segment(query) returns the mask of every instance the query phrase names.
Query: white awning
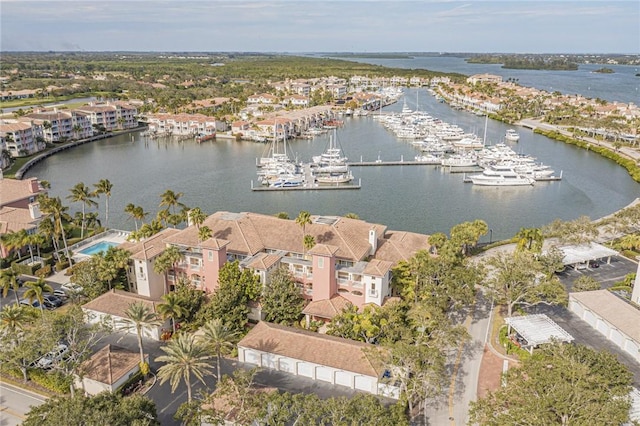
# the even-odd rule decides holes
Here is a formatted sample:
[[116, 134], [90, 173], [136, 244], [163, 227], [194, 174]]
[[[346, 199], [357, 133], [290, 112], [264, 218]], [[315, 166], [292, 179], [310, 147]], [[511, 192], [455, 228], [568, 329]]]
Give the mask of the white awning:
[[552, 341], [569, 342], [573, 341], [573, 337], [552, 320], [546, 314], [538, 314], [533, 315], [505, 318], [505, 322], [527, 341], [528, 347], [535, 347], [541, 344], [548, 343]]
[[594, 243], [588, 244], [574, 245], [559, 247], [559, 249], [564, 253], [563, 261], [564, 265], [572, 265], [593, 260], [604, 258], [616, 255], [618, 254], [618, 252], [600, 244]]

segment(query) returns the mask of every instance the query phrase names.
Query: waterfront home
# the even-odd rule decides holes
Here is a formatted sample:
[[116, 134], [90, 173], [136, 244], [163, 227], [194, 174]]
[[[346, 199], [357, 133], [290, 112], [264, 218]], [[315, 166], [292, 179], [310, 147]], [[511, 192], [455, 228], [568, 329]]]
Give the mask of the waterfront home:
[[277, 97], [273, 95], [266, 93], [262, 93], [264, 94], [256, 94], [252, 95], [247, 98], [247, 103], [250, 104], [265, 104], [269, 105], [278, 103]]
[[162, 135], [189, 136], [210, 136], [215, 135], [217, 130], [225, 130], [222, 122], [218, 122], [215, 117], [211, 117], [201, 114], [171, 114], [164, 113], [160, 114], [150, 114], [146, 116], [150, 133]]
[[12, 157], [18, 157], [27, 156], [38, 152], [46, 148], [44, 141], [40, 142], [37, 138], [36, 127], [30, 123], [23, 122], [11, 119], [0, 120], [0, 137], [2, 140], [2, 144]]
[[498, 83], [496, 84], [502, 83], [502, 76], [489, 74], [484, 72], [483, 74], [479, 74], [473, 75], [467, 78], [467, 83], [474, 85], [478, 83]]
[[86, 113], [90, 122], [93, 127], [102, 127], [108, 131], [134, 128], [138, 126], [137, 116], [138, 112], [136, 107], [128, 103], [120, 101], [114, 101], [105, 103], [91, 103], [74, 110]]
[[[237, 260], [241, 268], [251, 269], [265, 285], [277, 269], [283, 267], [290, 271], [300, 288], [303, 296], [309, 303], [308, 319], [329, 320], [339, 311], [330, 312], [321, 308], [331, 301], [345, 307], [349, 304], [361, 307], [370, 302], [381, 307], [391, 296], [391, 270], [400, 261], [409, 259], [419, 250], [429, 248], [427, 235], [401, 231], [390, 231], [383, 225], [370, 223], [357, 219], [332, 216], [311, 216], [311, 223], [305, 226], [304, 233], [313, 236], [317, 245], [310, 249], [303, 247], [303, 228], [294, 221], [273, 216], [254, 213], [218, 212], [209, 216], [201, 225], [211, 229], [212, 237], [201, 242], [197, 228], [194, 224], [182, 230], [168, 229], [155, 236], [138, 243], [124, 243], [121, 247], [132, 252], [129, 275], [132, 285], [139, 293], [154, 297], [172, 290], [180, 277], [187, 277], [197, 288], [214, 293], [218, 287], [219, 271], [226, 262]], [[170, 245], [180, 249], [184, 258], [168, 270], [164, 276], [156, 273], [153, 268], [155, 260]]]
[[[37, 201], [37, 196], [46, 192], [37, 179], [33, 178], [24, 180], [5, 179], [0, 176], [0, 237], [4, 235], [20, 231], [25, 230], [30, 234], [36, 233], [38, 224], [42, 216]], [[10, 253], [0, 240], [0, 257], [7, 257]]]

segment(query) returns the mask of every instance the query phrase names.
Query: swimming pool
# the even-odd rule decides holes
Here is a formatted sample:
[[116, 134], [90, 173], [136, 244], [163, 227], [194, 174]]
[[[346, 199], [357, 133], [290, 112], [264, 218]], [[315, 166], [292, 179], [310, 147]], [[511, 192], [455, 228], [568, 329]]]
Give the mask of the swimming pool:
[[88, 255], [92, 255], [107, 251], [111, 247], [119, 245], [113, 242], [107, 241], [102, 241], [88, 247], [84, 249], [79, 251], [79, 254]]

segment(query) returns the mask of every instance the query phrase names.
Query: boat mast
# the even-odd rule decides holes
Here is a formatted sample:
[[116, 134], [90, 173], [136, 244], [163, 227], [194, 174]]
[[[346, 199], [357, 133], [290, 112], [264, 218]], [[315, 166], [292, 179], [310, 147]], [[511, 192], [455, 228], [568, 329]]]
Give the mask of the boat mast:
[[483, 147], [486, 146], [487, 129], [488, 121], [488, 112], [485, 116], [485, 122], [483, 138]]

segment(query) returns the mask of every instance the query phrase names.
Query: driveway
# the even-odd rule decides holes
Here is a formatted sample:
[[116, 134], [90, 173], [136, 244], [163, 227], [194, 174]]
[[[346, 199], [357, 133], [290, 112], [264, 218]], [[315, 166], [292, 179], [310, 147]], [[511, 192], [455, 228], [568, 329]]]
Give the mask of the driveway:
[[604, 261], [599, 262], [599, 267], [595, 268], [590, 268], [578, 270], [568, 266], [563, 272], [557, 274], [567, 290], [571, 292], [573, 283], [579, 278], [583, 276], [588, 276], [593, 278], [602, 284], [602, 288], [609, 288], [613, 286], [618, 282], [622, 281], [628, 274], [637, 272], [638, 267], [637, 263], [622, 256], [612, 256], [609, 264]]

